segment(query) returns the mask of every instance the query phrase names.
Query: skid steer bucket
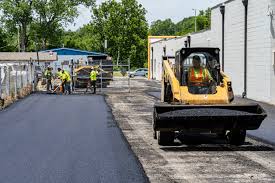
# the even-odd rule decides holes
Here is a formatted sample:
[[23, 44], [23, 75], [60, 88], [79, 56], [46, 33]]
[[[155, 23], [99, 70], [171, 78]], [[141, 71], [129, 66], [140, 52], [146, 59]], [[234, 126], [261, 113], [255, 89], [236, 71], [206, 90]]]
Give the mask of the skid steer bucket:
[[174, 105], [162, 103], [157, 103], [154, 107], [154, 120], [153, 127], [155, 131], [176, 131], [192, 129], [205, 129], [209, 130], [216, 129], [222, 129], [226, 130], [235, 128], [247, 130], [255, 130], [259, 128], [262, 122], [267, 116], [265, 111], [260, 105], [256, 104], [250, 104], [240, 105], [236, 104], [220, 105]]

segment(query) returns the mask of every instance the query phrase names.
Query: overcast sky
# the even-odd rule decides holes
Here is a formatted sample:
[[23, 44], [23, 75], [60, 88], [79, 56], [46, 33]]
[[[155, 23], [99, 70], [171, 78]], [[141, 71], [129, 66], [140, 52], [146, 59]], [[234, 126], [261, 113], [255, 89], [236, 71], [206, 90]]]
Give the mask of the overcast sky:
[[[148, 11], [146, 17], [149, 23], [149, 24], [153, 21], [160, 19], [165, 19], [170, 18], [175, 22], [177, 22], [181, 20], [185, 17], [191, 16], [194, 15], [194, 11], [192, 9], [204, 10], [215, 5], [225, 1], [226, 0], [138, 0], [138, 2], [142, 4], [144, 8]], [[89, 23], [91, 19], [91, 15], [90, 10], [80, 5], [79, 9], [80, 13], [79, 17], [75, 20], [75, 23], [69, 26], [68, 25], [68, 29], [75, 30], [85, 24]], [[97, 0], [97, 4], [99, 4], [105, 0]]]

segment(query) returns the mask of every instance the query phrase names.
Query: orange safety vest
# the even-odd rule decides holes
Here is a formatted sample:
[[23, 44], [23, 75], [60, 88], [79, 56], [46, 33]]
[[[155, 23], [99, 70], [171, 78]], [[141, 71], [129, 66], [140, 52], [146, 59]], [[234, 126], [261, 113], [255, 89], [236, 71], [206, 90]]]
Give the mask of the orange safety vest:
[[192, 83], [196, 84], [197, 82], [197, 84], [202, 83], [208, 80], [208, 76], [207, 74], [203, 74], [204, 69], [202, 68], [200, 68], [200, 70], [198, 74], [197, 75], [194, 68], [191, 68], [191, 72], [189, 76], [189, 82]]

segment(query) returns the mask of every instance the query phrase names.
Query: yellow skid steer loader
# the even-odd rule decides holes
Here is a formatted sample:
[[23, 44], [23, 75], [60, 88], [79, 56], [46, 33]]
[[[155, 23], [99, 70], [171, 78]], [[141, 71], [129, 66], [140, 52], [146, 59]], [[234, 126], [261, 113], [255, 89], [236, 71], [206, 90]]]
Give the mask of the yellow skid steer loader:
[[[251, 104], [233, 103], [234, 97], [232, 83], [228, 76], [224, 73], [220, 71], [219, 52], [219, 48], [184, 48], [176, 52], [175, 61], [174, 63], [167, 58], [163, 60], [162, 88], [161, 93], [161, 102], [154, 104], [153, 122], [154, 138], [157, 138], [160, 145], [169, 145], [173, 143], [175, 138], [175, 132], [185, 132], [210, 133], [223, 134], [231, 145], [241, 145], [245, 142], [246, 130], [255, 130], [259, 128], [262, 122], [267, 116], [263, 108], [257, 104]], [[194, 57], [199, 59], [201, 68], [211, 75], [211, 79], [205, 83], [197, 83], [194, 85], [190, 81], [190, 71], [193, 67]]]

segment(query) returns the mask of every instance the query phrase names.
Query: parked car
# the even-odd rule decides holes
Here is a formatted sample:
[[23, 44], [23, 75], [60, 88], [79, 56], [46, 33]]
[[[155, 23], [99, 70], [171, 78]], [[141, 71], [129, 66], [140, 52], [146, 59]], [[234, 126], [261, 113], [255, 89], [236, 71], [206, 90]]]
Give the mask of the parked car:
[[133, 78], [132, 77], [140, 76], [147, 77], [148, 75], [148, 69], [146, 68], [141, 68], [137, 69], [135, 71], [131, 72], [129, 72], [129, 77]]

